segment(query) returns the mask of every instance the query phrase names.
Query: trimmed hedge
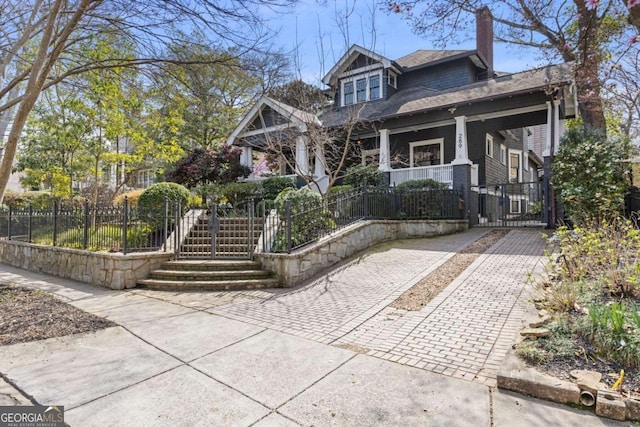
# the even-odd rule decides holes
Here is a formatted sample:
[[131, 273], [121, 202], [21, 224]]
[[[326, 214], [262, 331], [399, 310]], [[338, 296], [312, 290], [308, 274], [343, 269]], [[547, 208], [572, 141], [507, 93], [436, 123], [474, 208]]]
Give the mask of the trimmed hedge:
[[183, 186], [175, 183], [164, 182], [155, 184], [147, 188], [140, 196], [138, 200], [138, 209], [140, 217], [144, 219], [147, 223], [153, 227], [157, 227], [162, 225], [164, 208], [166, 199], [172, 202], [180, 201], [182, 208], [181, 214], [185, 213], [187, 208], [190, 195], [189, 190]]

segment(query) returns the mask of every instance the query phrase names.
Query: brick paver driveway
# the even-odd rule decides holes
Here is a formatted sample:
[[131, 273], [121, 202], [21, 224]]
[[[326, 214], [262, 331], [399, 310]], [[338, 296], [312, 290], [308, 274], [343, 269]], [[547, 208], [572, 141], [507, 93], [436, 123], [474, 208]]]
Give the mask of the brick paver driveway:
[[545, 243], [539, 230], [513, 230], [480, 257], [421, 311], [410, 312], [388, 307], [402, 293], [445, 262], [457, 252], [488, 231], [480, 229], [473, 229], [464, 233], [428, 239], [403, 240], [380, 245], [335, 267], [325, 275], [293, 289], [262, 291], [218, 293], [214, 296], [168, 293], [139, 290], [135, 292], [206, 310], [219, 315], [328, 344], [349, 347], [384, 359], [451, 376], [494, 386], [498, 368], [519, 327], [532, 286], [529, 274], [542, 268]]

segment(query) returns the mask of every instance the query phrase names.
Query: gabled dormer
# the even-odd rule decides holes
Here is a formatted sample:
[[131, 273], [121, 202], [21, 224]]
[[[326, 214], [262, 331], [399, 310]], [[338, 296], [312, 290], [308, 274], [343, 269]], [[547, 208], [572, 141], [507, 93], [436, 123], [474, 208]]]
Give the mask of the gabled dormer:
[[332, 68], [323, 79], [323, 83], [331, 87], [335, 94], [334, 102], [336, 106], [343, 107], [370, 101], [385, 99], [397, 89], [397, 79], [401, 72], [400, 67], [394, 62], [374, 52], [357, 45], [353, 45]]

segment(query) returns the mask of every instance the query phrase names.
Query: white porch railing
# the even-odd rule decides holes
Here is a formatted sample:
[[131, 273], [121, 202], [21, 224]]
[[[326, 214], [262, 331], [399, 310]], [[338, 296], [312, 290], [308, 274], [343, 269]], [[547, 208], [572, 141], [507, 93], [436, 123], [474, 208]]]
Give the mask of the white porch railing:
[[436, 181], [448, 184], [451, 186], [453, 182], [452, 166], [449, 164], [447, 165], [440, 165], [409, 168], [397, 169], [392, 169], [390, 172], [390, 186], [396, 186], [404, 181], [415, 180], [432, 179]]

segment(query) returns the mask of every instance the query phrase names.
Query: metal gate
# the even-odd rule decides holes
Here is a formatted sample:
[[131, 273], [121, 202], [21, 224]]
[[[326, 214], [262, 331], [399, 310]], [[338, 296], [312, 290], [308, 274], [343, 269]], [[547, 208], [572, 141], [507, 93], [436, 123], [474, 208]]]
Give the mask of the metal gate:
[[176, 231], [175, 258], [180, 259], [253, 259], [254, 251], [262, 233], [264, 218], [264, 203], [254, 198], [233, 204], [227, 203], [221, 204], [213, 203], [206, 209], [191, 209], [177, 223]]
[[542, 227], [546, 226], [544, 215], [545, 210], [544, 203], [543, 186], [542, 182], [528, 182], [524, 183], [499, 183], [472, 187], [472, 197], [476, 198], [475, 202], [476, 212], [470, 213], [477, 216], [477, 226], [484, 227]]

